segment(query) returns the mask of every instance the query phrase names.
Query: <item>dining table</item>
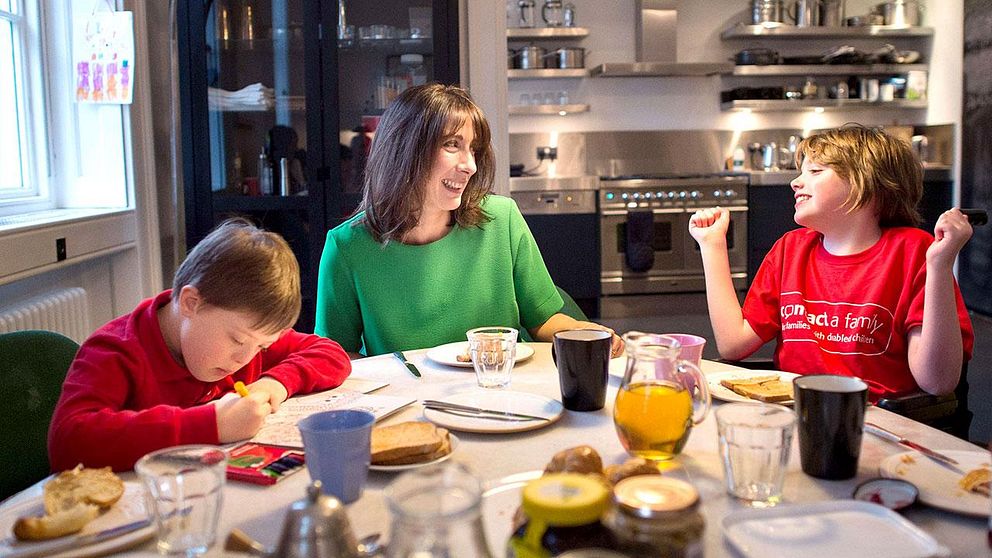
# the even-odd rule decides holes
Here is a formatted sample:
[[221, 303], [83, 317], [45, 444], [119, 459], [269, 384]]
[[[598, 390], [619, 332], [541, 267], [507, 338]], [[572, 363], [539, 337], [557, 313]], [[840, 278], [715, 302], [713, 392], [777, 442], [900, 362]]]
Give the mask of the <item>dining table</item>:
[[[629, 457], [617, 436], [613, 420], [613, 403], [623, 376], [626, 357], [611, 359], [605, 408], [589, 412], [563, 411], [558, 419], [531, 430], [516, 432], [478, 432], [454, 431], [459, 441], [449, 461], [466, 465], [487, 488], [539, 475], [555, 452], [585, 444], [593, 447], [601, 456], [605, 465], [622, 463]], [[705, 556], [734, 556], [738, 550], [725, 538], [722, 522], [727, 515], [749, 507], [727, 493], [713, 409], [701, 422], [693, 427], [683, 451], [663, 467], [663, 474], [691, 483], [698, 491], [705, 528], [702, 541]], [[388, 383], [374, 394], [408, 396], [416, 401], [379, 421], [383, 426], [409, 420], [426, 420], [423, 399], [440, 400], [479, 390], [473, 368], [443, 365], [427, 357], [428, 349], [405, 351], [404, 355], [422, 374], [416, 378], [402, 361], [391, 354], [353, 360], [352, 377]], [[224, 488], [216, 542], [205, 556], [245, 556], [224, 549], [224, 539], [236, 527], [270, 548], [277, 543], [289, 505], [303, 498], [311, 478], [304, 470], [268, 487], [228, 480]], [[854, 489], [863, 482], [880, 476], [880, 465], [887, 457], [908, 451], [903, 447], [865, 432], [856, 477], [846, 480], [820, 480], [802, 472], [797, 439], [793, 439], [786, 471], [782, 505], [851, 500]], [[962, 515], [918, 503], [901, 512], [903, 517], [931, 536], [954, 556], [989, 556], [988, 517]], [[353, 530], [358, 539], [379, 532], [388, 543], [391, 517], [383, 491], [403, 472], [387, 472], [370, 470], [361, 498], [345, 507]], [[525, 392], [561, 401], [559, 382], [549, 343], [528, 343], [534, 354], [513, 367], [510, 386], [500, 391]], [[866, 420], [938, 451], [988, 452], [980, 447], [894, 413], [870, 405], [866, 412]], [[513, 513], [520, 502], [520, 488], [487, 492], [481, 503], [485, 536], [494, 556], [504, 556]], [[113, 552], [125, 556], [157, 556], [153, 537]], [[0, 504], [0, 512], [41, 495], [40, 482]], [[733, 365], [703, 359], [701, 368], [705, 375], [737, 370]], [[126, 481], [137, 480], [133, 472], [122, 474]], [[724, 404], [714, 399], [713, 407]], [[859, 555], [857, 547], [849, 555]]]

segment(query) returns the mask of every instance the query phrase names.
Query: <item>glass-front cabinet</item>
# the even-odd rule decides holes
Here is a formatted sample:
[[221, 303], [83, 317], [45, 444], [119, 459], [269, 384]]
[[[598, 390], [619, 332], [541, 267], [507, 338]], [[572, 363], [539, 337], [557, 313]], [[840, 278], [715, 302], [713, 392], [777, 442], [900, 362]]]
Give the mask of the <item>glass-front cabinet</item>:
[[186, 249], [190, 249], [223, 219], [237, 214], [286, 237], [301, 264], [303, 311], [297, 329], [312, 331], [317, 269], [326, 231], [351, 214], [360, 199], [362, 170], [378, 120], [388, 103], [407, 87], [428, 82], [458, 83], [458, 0], [180, 0], [177, 7], [178, 64]]

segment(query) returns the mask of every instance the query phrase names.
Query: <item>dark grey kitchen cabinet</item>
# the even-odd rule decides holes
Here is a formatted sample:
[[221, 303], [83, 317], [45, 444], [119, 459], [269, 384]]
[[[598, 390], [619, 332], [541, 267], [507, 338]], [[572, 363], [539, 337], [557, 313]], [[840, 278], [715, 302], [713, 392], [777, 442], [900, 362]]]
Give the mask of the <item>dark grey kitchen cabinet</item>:
[[185, 241], [189, 250], [223, 219], [240, 215], [285, 237], [300, 263], [303, 310], [296, 329], [312, 332], [318, 266], [326, 232], [351, 214], [360, 199], [363, 162], [375, 126], [386, 105], [404, 88], [423, 82], [459, 83], [458, 0], [381, 0], [373, 3], [354, 0], [180, 0], [177, 5], [178, 72]]

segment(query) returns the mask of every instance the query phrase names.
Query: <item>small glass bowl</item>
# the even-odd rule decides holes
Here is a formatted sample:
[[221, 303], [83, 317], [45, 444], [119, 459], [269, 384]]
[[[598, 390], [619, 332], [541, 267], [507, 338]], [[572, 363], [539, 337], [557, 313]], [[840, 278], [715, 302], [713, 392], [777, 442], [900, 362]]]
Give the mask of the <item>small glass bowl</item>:
[[883, 478], [874, 478], [866, 481], [857, 486], [852, 495], [855, 500], [865, 501], [879, 504], [893, 510], [900, 511], [912, 505], [917, 501], [919, 490], [914, 484], [904, 480]]

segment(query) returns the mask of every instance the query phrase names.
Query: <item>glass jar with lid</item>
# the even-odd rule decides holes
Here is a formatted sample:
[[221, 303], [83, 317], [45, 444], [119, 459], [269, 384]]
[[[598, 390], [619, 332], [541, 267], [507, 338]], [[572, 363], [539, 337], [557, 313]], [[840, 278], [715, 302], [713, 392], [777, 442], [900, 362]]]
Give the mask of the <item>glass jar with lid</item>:
[[706, 523], [699, 509], [699, 496], [695, 488], [685, 481], [654, 475], [629, 477], [616, 484], [613, 491], [613, 504], [603, 520], [616, 537], [621, 550], [627, 554], [639, 556], [663, 556], [671, 558], [701, 558], [703, 554], [703, 535]]
[[507, 545], [508, 556], [518, 558], [542, 558], [560, 555], [570, 550], [587, 549], [616, 550], [615, 536], [601, 523], [601, 518], [610, 505], [608, 488], [602, 480], [586, 475], [571, 473], [557, 473], [545, 475], [529, 483], [524, 489], [522, 499], [522, 509], [528, 520], [516, 530]]

